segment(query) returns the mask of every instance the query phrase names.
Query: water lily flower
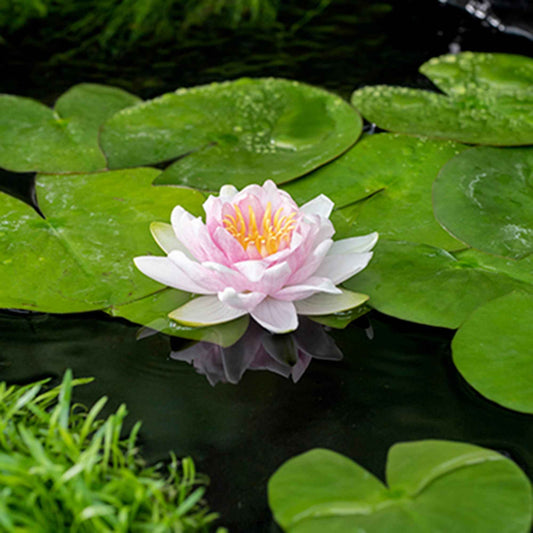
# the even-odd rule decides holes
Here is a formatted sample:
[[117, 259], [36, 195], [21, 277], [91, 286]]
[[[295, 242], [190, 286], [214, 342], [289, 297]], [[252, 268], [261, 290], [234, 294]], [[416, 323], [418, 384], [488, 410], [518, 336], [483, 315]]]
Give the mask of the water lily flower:
[[362, 304], [368, 297], [337, 287], [342, 282], [364, 269], [372, 257], [371, 251], [377, 240], [377, 233], [333, 241], [335, 230], [329, 219], [334, 203], [323, 193], [299, 208], [288, 193], [279, 189], [270, 179], [263, 186], [250, 185], [239, 191], [232, 185], [223, 185], [218, 196], [209, 196], [204, 205], [205, 223], [177, 205], [171, 213], [171, 225], [153, 222], [151, 230], [156, 242], [167, 253], [167, 257], [145, 256], [134, 258], [137, 268], [146, 275], [168, 286], [199, 295], [169, 314], [169, 318], [186, 325], [199, 327], [223, 323], [247, 314], [273, 334], [294, 331], [298, 326], [298, 315], [323, 315], [344, 311]]

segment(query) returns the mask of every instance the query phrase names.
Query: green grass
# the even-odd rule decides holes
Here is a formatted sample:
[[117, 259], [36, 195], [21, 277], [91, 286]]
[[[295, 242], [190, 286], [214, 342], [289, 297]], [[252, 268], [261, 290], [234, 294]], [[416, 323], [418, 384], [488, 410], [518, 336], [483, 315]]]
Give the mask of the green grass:
[[97, 419], [107, 400], [103, 396], [90, 410], [72, 402], [72, 386], [88, 383], [90, 379], [73, 380], [71, 372], [67, 371], [59, 387], [47, 391], [45, 381], [25, 386], [9, 386], [0, 382], [0, 530], [10, 532], [185, 532], [207, 532], [218, 515], [209, 513], [203, 499], [204, 491], [203, 480], [197, 476], [192, 460], [188, 458], [178, 461], [174, 455], [168, 465], [147, 466], [140, 455], [136, 443], [140, 423], [136, 424], [128, 435], [124, 436], [123, 423], [127, 413], [124, 405], [106, 419]]

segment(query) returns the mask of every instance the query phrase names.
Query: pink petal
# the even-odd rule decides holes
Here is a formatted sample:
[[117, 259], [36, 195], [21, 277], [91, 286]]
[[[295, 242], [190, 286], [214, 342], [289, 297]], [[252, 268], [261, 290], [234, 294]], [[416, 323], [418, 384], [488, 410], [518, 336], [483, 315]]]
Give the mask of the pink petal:
[[246, 311], [230, 307], [219, 300], [217, 296], [201, 296], [190, 301], [168, 314], [171, 319], [188, 326], [200, 327], [205, 326], [228, 322], [246, 314]]
[[[299, 265], [298, 268], [293, 274], [290, 279], [290, 284], [298, 284], [304, 281], [311, 276], [314, 275], [322, 277], [330, 277], [321, 273], [317, 270], [323, 261], [331, 246], [333, 241], [330, 239], [326, 239], [319, 244], [304, 260], [303, 264]], [[337, 283], [333, 280], [335, 284]]]
[[318, 293], [306, 299], [295, 302], [295, 304], [298, 314], [305, 315], [325, 315], [348, 310], [361, 305], [368, 300], [368, 296], [343, 289], [340, 294], [334, 294]]
[[248, 260], [248, 254], [242, 246], [227, 230], [220, 226], [212, 232], [213, 240], [217, 246], [222, 250], [226, 257], [229, 264], [232, 264], [239, 261]]
[[307, 298], [316, 293], [323, 292], [334, 294], [340, 294], [342, 291], [338, 288], [327, 278], [313, 277], [309, 277], [303, 284], [287, 286], [274, 294], [273, 296], [277, 299], [289, 301], [301, 300]]
[[144, 256], [134, 258], [134, 263], [141, 272], [151, 278], [165, 285], [188, 292], [199, 294], [214, 294], [217, 290], [212, 290], [199, 284], [188, 276], [181, 268], [172, 261], [166, 257]]
[[264, 294], [271, 295], [280, 290], [287, 282], [291, 274], [291, 270], [287, 262], [283, 262], [268, 268], [257, 285], [257, 290], [264, 293]]
[[176, 206], [172, 212], [171, 217], [171, 222], [177, 237], [188, 249], [193, 256], [199, 261], [212, 261], [224, 264], [228, 261], [224, 254], [213, 241], [205, 225], [200, 217], [194, 217], [180, 206]]
[[286, 302], [269, 298], [265, 298], [251, 313], [252, 318], [262, 326], [273, 333], [286, 333], [295, 330], [298, 326], [298, 320], [295, 305], [291, 302]]
[[234, 288], [228, 287], [217, 294], [220, 301], [234, 308], [243, 310], [250, 313], [257, 305], [265, 299], [266, 295], [258, 292], [237, 292]]
[[264, 262], [260, 260], [246, 260], [248, 261], [237, 262], [232, 266], [237, 270], [251, 282], [258, 282], [263, 276], [266, 270], [268, 265]]

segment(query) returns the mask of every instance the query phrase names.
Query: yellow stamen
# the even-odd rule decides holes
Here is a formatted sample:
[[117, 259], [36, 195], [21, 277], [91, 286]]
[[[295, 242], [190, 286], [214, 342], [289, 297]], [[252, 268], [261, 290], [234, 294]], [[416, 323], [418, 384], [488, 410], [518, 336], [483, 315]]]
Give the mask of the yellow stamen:
[[288, 215], [282, 215], [283, 207], [280, 207], [272, 218], [272, 207], [270, 202], [268, 202], [262, 219], [259, 225], [257, 223], [256, 214], [251, 205], [248, 206], [248, 226], [238, 205], [233, 205], [235, 216], [229, 215], [225, 215], [223, 221], [223, 226], [241, 245], [246, 250], [251, 243], [263, 257], [277, 252], [283, 243], [289, 243], [293, 231], [296, 226], [296, 212], [293, 212]]

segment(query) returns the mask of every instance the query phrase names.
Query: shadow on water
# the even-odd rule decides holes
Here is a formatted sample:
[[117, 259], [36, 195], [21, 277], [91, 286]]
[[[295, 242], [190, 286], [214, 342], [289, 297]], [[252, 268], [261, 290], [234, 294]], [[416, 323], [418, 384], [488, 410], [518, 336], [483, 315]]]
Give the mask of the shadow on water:
[[347, 455], [383, 479], [387, 449], [395, 442], [431, 438], [465, 441], [496, 449], [509, 455], [532, 476], [533, 472], [533, 429], [530, 416], [511, 412], [485, 400], [463, 383], [452, 364], [449, 349], [451, 335], [449, 331], [412, 325], [375, 314], [370, 316], [375, 338], [369, 339], [364, 329], [353, 324], [344, 330], [332, 330], [328, 333], [345, 356], [341, 361], [313, 360], [298, 383], [267, 371], [246, 371], [238, 385], [219, 383], [214, 387], [188, 363], [171, 358], [170, 338], [159, 334], [136, 341], [137, 327], [96, 314], [58, 318], [46, 315], [13, 316], [5, 313], [0, 319], [1, 341], [0, 378], [14, 382], [23, 382], [47, 376], [59, 378], [67, 367], [73, 368], [76, 376], [95, 376], [95, 383], [78, 389], [76, 399], [88, 403], [105, 394], [110, 397], [109, 410], [124, 402], [128, 405], [130, 425], [139, 418], [143, 421], [141, 436], [145, 455], [149, 461], [166, 458], [171, 449], [179, 455], [193, 455], [200, 471], [208, 473], [212, 481], [207, 495], [211, 507], [222, 514], [223, 523], [235, 531], [259, 532], [271, 530], [271, 520], [266, 501], [267, 479], [284, 460], [314, 447], [326, 447]]

